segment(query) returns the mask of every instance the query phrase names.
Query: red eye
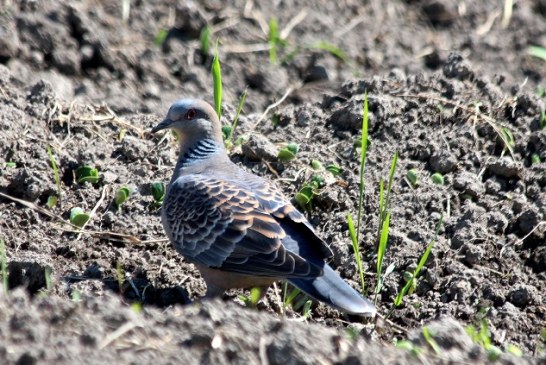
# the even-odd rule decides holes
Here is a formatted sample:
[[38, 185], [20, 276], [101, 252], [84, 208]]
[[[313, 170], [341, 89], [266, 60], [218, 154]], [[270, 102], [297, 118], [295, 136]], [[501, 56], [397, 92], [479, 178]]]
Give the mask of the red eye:
[[184, 116], [184, 117], [186, 120], [190, 120], [194, 118], [196, 114], [196, 113], [195, 109], [189, 109]]

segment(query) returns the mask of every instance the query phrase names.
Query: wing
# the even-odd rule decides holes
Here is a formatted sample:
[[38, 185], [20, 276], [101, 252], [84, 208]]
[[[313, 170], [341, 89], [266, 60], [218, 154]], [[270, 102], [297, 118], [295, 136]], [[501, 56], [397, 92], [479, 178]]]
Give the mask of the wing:
[[253, 193], [234, 183], [198, 175], [182, 176], [172, 183], [165, 198], [162, 215], [166, 232], [177, 250], [189, 260], [207, 266], [244, 274], [282, 278], [318, 276], [322, 274], [321, 266], [307, 261], [297, 254], [286, 249], [282, 241], [288, 237], [282, 227], [272, 215], [260, 207], [260, 203]]
[[271, 184], [256, 175], [250, 175], [247, 180], [254, 194], [264, 211], [275, 217], [287, 235], [287, 239], [284, 242], [288, 249], [306, 258], [325, 259], [330, 259], [333, 255], [332, 251], [324, 241], [318, 237], [314, 229], [302, 213], [297, 210], [285, 197], [282, 193]]

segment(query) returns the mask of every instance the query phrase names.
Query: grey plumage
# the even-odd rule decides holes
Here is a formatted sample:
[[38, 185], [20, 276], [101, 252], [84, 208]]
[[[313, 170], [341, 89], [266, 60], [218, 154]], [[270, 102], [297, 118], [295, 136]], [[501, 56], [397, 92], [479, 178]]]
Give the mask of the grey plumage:
[[313, 228], [305, 218], [272, 184], [232, 163], [224, 149], [220, 123], [212, 107], [203, 101], [187, 99], [178, 101], [171, 106], [166, 119], [151, 131], [173, 128], [178, 133], [180, 144], [180, 156], [163, 202], [162, 221], [167, 235], [178, 252], [199, 268], [207, 284], [207, 295], [218, 295], [227, 289], [236, 287], [265, 286], [280, 279], [289, 281], [313, 297], [343, 311], [366, 315], [375, 315], [375, 307], [341, 279], [325, 262], [332, 256], [331, 250], [315, 233]]

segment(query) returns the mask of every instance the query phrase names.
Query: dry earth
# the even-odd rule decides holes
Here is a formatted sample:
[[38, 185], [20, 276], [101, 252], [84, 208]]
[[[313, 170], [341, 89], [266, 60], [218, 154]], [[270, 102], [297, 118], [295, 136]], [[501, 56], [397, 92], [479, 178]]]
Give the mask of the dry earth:
[[[527, 54], [529, 45], [546, 46], [546, 4], [542, 1], [515, 1], [510, 15], [499, 1], [347, 1], [338, 3], [325, 1], [214, 1], [190, 2], [132, 1], [125, 19], [121, 2], [2, 1], [0, 17], [0, 236], [6, 245], [9, 292], [0, 294], [0, 363], [142, 363], [339, 364], [488, 363], [488, 352], [468, 336], [463, 328], [487, 323], [492, 344], [504, 351], [499, 363], [546, 363], [546, 217], [546, 132], [543, 115], [546, 63]], [[316, 174], [326, 181], [306, 215], [337, 255], [333, 264], [351, 285], [361, 286], [345, 219], [348, 211], [356, 218], [358, 199], [359, 148], [363, 95], [367, 92], [370, 109], [370, 146], [366, 168], [366, 191], [360, 248], [366, 271], [366, 293], [374, 298], [379, 181], [387, 178], [393, 153], [399, 154], [391, 199], [391, 227], [384, 267], [395, 265], [376, 301], [381, 317], [371, 323], [315, 304], [306, 322], [297, 309], [282, 313], [281, 291], [272, 289], [257, 308], [244, 308], [237, 291], [228, 293], [222, 302], [195, 302], [206, 290], [196, 270], [176, 253], [164, 239], [157, 206], [152, 198], [151, 183], [168, 181], [176, 158], [173, 137], [148, 134], [174, 100], [194, 95], [212, 102], [211, 57], [200, 52], [199, 34], [207, 23], [219, 45], [225, 91], [223, 121], [231, 122], [241, 93], [248, 87], [248, 97], [235, 135], [246, 140], [232, 151], [233, 161], [274, 181], [291, 197]], [[444, 223], [414, 291], [399, 308], [393, 308], [393, 299], [404, 284], [404, 272], [413, 271], [443, 214]], [[287, 46], [278, 49], [278, 62], [272, 65], [268, 51], [268, 21], [275, 16]], [[74, 206], [94, 213], [82, 234], [66, 223]], [[78, 184], [74, 173], [83, 164], [98, 168], [100, 182]], [[300, 145], [296, 160], [279, 162], [276, 152], [290, 141]], [[339, 177], [311, 168], [313, 159], [342, 167]], [[133, 191], [127, 202], [118, 210], [112, 200], [121, 186]], [[60, 173], [60, 194], [47, 151], [49, 145]], [[419, 184], [412, 187], [405, 175], [412, 168], [419, 173]], [[513, 152], [507, 149], [501, 133], [514, 137]], [[393, 347], [396, 340], [409, 340], [410, 350]], [[445, 185], [433, 184], [431, 175], [442, 173]], [[506, 351], [514, 344], [524, 355], [518, 358]], [[56, 206], [47, 208], [49, 196], [60, 195]]]

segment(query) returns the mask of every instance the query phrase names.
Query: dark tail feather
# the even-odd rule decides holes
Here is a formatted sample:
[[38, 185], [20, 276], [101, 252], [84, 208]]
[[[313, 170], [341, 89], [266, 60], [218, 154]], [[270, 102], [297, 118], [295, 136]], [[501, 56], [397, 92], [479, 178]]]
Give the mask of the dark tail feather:
[[328, 265], [324, 265], [324, 274], [320, 277], [308, 279], [303, 279], [297, 278], [287, 280], [292, 284], [313, 298], [341, 311], [348, 313], [369, 316], [373, 316], [377, 313], [374, 304], [359, 294], [356, 290], [351, 287]]

